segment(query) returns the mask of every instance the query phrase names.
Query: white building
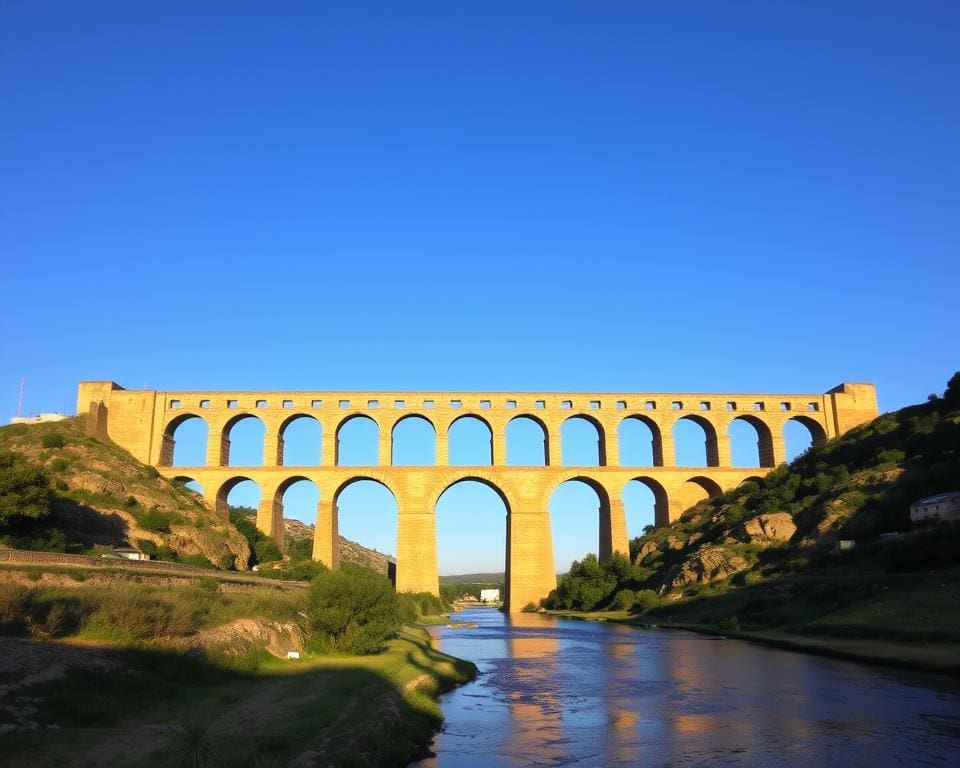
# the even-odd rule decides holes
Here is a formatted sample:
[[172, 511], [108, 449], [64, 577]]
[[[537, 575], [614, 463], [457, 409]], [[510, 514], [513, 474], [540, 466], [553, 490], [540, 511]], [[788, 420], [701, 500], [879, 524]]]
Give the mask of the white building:
[[500, 589], [481, 589], [480, 594], [480, 601], [485, 603], [492, 602], [500, 602]]
[[915, 522], [925, 520], [935, 520], [956, 521], [960, 520], [960, 491], [951, 491], [924, 498], [913, 503], [910, 509], [911, 521]]
[[12, 417], [10, 424], [28, 424], [54, 422], [64, 420], [67, 416], [57, 413], [42, 413], [38, 415], [23, 417]]

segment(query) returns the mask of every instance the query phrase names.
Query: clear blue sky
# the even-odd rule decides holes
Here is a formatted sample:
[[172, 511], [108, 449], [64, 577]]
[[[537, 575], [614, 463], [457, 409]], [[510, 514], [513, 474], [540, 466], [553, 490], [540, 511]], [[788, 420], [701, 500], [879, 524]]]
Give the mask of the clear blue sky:
[[960, 367], [957, 287], [960, 282], [960, 4], [953, 2], [705, 3], [154, 3], [7, 1], [0, 5], [0, 237], [5, 305], [0, 324], [0, 402], [14, 415], [20, 376], [26, 379], [25, 411], [72, 410], [78, 379], [113, 379], [126, 386], [179, 389], [342, 389], [822, 391], [846, 379], [875, 382], [883, 410], [922, 400]]

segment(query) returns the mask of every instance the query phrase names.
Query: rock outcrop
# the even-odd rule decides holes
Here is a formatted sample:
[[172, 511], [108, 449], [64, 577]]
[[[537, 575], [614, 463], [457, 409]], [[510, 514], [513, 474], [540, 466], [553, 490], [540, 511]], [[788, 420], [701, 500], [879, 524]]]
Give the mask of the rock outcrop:
[[739, 525], [733, 532], [733, 537], [741, 542], [767, 545], [789, 541], [798, 528], [788, 512], [778, 512], [760, 515]]
[[660, 588], [661, 594], [679, 589], [689, 584], [724, 578], [749, 568], [751, 564], [740, 555], [729, 553], [720, 547], [705, 547], [669, 569]]

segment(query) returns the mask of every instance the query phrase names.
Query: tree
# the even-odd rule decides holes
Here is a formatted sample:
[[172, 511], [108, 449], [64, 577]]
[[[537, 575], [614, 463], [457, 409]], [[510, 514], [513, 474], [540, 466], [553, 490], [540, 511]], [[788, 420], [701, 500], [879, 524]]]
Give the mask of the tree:
[[5, 526], [20, 520], [44, 520], [50, 513], [53, 496], [50, 486], [50, 481], [42, 466], [31, 464], [20, 454], [12, 452], [0, 452], [0, 526]]
[[361, 567], [346, 564], [338, 570], [324, 570], [313, 579], [309, 588], [307, 613], [311, 629], [315, 632], [314, 644], [321, 650], [352, 654], [367, 654], [379, 651], [400, 626], [399, 602], [392, 585], [385, 576]]
[[947, 387], [944, 393], [943, 398], [948, 407], [960, 407], [960, 371], [956, 371], [947, 384]]

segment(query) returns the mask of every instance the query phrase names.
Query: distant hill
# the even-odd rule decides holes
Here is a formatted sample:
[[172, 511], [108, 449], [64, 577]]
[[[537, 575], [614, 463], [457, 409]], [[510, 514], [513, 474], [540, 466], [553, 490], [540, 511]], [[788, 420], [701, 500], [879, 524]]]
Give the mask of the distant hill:
[[[353, 563], [387, 575], [392, 557], [372, 549], [367, 548], [340, 535], [340, 556], [341, 562]], [[315, 526], [307, 524], [295, 519], [284, 519], [284, 526], [285, 548], [288, 553], [296, 552], [309, 557], [312, 550]]]
[[480, 573], [440, 576], [439, 580], [441, 584], [499, 584], [504, 583], [505, 577], [504, 572]]
[[[162, 559], [245, 569], [250, 555], [246, 540], [233, 526], [217, 517], [193, 491], [162, 478], [155, 468], [144, 465], [119, 446], [85, 435], [82, 416], [54, 422], [0, 426], [0, 457], [4, 486], [0, 493], [0, 546], [78, 553], [97, 548], [107, 550], [117, 546], [131, 545]], [[50, 512], [33, 515], [42, 506]], [[28, 499], [37, 500], [39, 507], [30, 506]]]

